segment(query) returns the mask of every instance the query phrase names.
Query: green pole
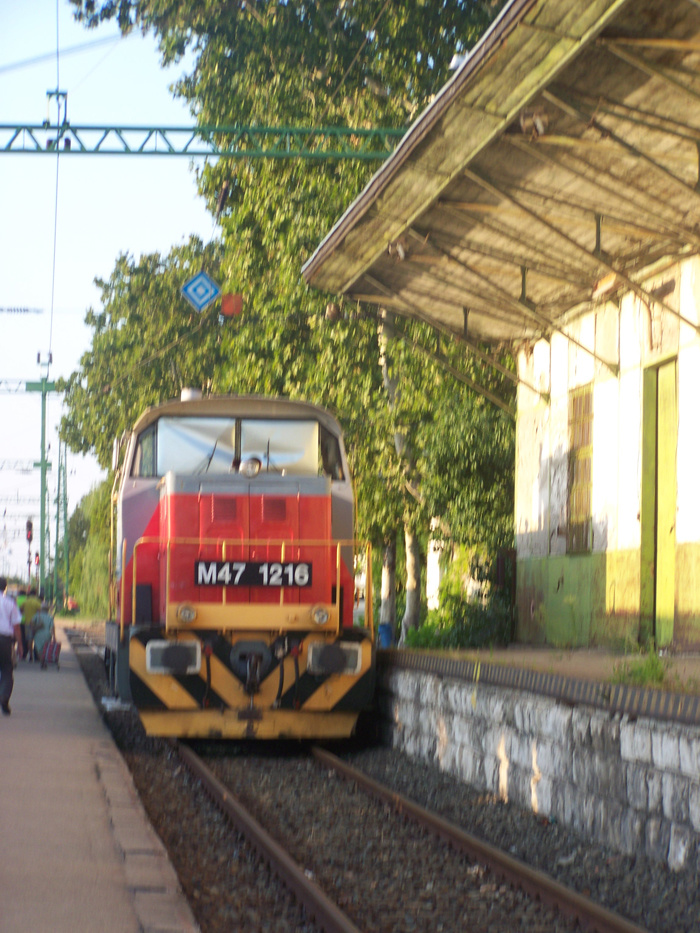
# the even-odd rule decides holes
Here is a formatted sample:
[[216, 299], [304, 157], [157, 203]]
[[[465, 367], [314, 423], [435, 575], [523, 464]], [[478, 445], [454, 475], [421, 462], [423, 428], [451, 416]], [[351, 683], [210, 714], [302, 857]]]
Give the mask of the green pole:
[[56, 528], [54, 550], [54, 564], [53, 595], [54, 611], [58, 610], [59, 556], [59, 539], [61, 507], [61, 443], [59, 438], [58, 455], [58, 467], [57, 482], [56, 505]]
[[[45, 592], [46, 548], [47, 518], [46, 501], [47, 488], [46, 477], [46, 391], [42, 387], [42, 410], [41, 433], [41, 453], [40, 466], [41, 488], [40, 541], [40, 592]], [[42, 385], [47, 381], [42, 378]]]
[[46, 503], [47, 487], [46, 474], [51, 465], [46, 459], [46, 397], [49, 391], [55, 391], [55, 383], [48, 381], [46, 377], [42, 377], [41, 382], [26, 382], [26, 391], [40, 391], [42, 396], [41, 448], [41, 456], [39, 461], [33, 464], [40, 469], [41, 487], [40, 538], [40, 588], [44, 590], [46, 578], [46, 541], [48, 531], [46, 513]]
[[69, 586], [69, 546], [68, 523], [68, 507], [67, 484], [67, 448], [64, 443], [63, 452], [63, 461], [62, 465], [63, 471], [63, 494], [62, 503], [63, 517], [64, 539], [64, 596], [68, 596]]

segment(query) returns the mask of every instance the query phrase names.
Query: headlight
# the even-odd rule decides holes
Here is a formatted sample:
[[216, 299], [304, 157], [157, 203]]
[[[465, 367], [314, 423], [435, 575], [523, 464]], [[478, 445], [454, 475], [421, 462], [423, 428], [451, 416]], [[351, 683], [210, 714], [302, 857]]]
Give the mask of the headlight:
[[184, 641], [174, 642], [163, 640], [150, 640], [146, 646], [146, 669], [149, 674], [161, 674], [175, 676], [181, 676], [198, 673], [201, 667], [201, 643], [197, 641]]
[[339, 674], [358, 675], [362, 669], [362, 651], [360, 645], [352, 644], [313, 642], [309, 647], [308, 652], [307, 671], [311, 674], [319, 676], [327, 676], [331, 674]]
[[312, 620], [315, 624], [320, 626], [325, 624], [329, 621], [330, 614], [327, 608], [323, 606], [316, 606], [312, 608], [311, 613]]
[[251, 478], [257, 475], [260, 471], [262, 464], [260, 459], [254, 457], [242, 461], [239, 466], [239, 472], [247, 478]]
[[187, 604], [181, 604], [177, 609], [176, 616], [179, 622], [186, 624], [191, 624], [197, 619], [197, 611], [194, 606]]

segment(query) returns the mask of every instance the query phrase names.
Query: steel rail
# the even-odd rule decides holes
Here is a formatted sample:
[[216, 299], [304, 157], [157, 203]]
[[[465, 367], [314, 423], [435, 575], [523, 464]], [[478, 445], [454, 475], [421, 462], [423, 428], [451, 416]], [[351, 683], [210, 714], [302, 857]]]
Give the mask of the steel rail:
[[317, 884], [309, 879], [300, 867], [235, 798], [227, 787], [218, 780], [191, 748], [178, 742], [176, 748], [181, 759], [191, 772], [202, 784], [215, 803], [269, 865], [273, 871], [289, 889], [293, 895], [305, 908], [310, 916], [328, 933], [362, 933], [333, 901], [329, 899]]
[[486, 865], [502, 878], [552, 906], [598, 933], [649, 933], [645, 929], [610, 911], [556, 881], [550, 876], [531, 867], [493, 846], [465, 832], [442, 818], [371, 778], [324, 749], [313, 747], [311, 752], [318, 761], [355, 783], [370, 794], [389, 804], [398, 812], [405, 815], [441, 838], [457, 850]]

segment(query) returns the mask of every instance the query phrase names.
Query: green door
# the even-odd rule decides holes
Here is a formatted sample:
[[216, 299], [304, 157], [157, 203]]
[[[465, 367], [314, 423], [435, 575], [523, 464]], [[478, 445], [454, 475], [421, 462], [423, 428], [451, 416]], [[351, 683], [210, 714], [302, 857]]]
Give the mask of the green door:
[[643, 396], [641, 545], [640, 640], [644, 645], [652, 637], [657, 647], [668, 645], [673, 639], [675, 608], [675, 556], [677, 412], [676, 362], [675, 360], [644, 372]]
[[669, 645], [673, 639], [675, 607], [676, 494], [677, 490], [676, 477], [677, 430], [676, 360], [659, 367], [657, 401], [657, 493], [655, 639], [657, 647]]

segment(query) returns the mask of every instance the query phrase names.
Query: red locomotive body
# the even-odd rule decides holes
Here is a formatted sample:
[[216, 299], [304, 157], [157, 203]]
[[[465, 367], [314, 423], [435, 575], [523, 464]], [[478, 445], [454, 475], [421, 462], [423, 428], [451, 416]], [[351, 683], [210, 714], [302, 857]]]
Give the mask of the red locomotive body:
[[159, 735], [237, 737], [340, 737], [352, 734], [360, 711], [371, 706], [374, 690], [374, 654], [370, 590], [367, 594], [368, 627], [353, 625], [354, 585], [353, 494], [339, 425], [328, 412], [310, 404], [279, 399], [230, 397], [169, 402], [146, 412], [136, 423], [128, 445], [116, 502], [117, 511], [113, 623], [108, 626], [108, 646], [119, 693], [132, 698], [148, 733]]

